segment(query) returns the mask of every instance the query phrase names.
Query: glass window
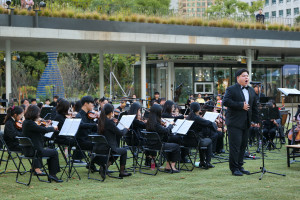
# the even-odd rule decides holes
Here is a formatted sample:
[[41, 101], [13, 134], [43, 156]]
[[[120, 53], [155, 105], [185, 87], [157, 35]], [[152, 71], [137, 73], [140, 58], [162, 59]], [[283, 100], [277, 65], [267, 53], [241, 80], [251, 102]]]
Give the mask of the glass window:
[[213, 80], [212, 73], [212, 67], [195, 67], [195, 81], [213, 81], [212, 78]]
[[219, 67], [215, 67], [214, 70], [214, 90], [216, 95], [225, 93], [226, 88], [230, 85], [230, 79], [231, 71], [229, 67], [223, 68]]
[[194, 93], [197, 94], [199, 93], [204, 94], [213, 94], [213, 83], [211, 82], [195, 82], [195, 87], [194, 85], [195, 90]]
[[265, 18], [269, 18], [269, 12], [266, 12], [265, 14]]
[[289, 16], [291, 15], [291, 9], [286, 9], [286, 15]]
[[276, 0], [272, 0], [272, 5], [275, 4], [276, 4]]
[[298, 15], [299, 13], [299, 7], [295, 8], [294, 9], [294, 15]]
[[267, 80], [266, 91], [262, 91], [269, 97], [275, 97], [275, 101], [278, 102], [281, 100], [280, 95], [281, 95], [279, 91], [276, 89], [281, 87], [281, 68], [280, 66], [278, 67], [271, 67], [267, 68]]
[[276, 17], [276, 11], [272, 11], [272, 17]]
[[268, 6], [269, 4], [269, 0], [265, 0], [265, 5]]
[[292, 0], [287, 0], [287, 3], [290, 3], [291, 1]]
[[191, 67], [175, 67], [175, 89], [174, 96], [177, 98], [174, 98], [174, 100], [181, 104], [182, 104], [186, 103], [188, 98], [190, 94], [193, 94], [193, 68]]
[[279, 17], [283, 17], [283, 10], [279, 10]]
[[279, 0], [279, 3], [282, 4], [283, 2], [283, 0]]
[[297, 87], [298, 71], [298, 65], [284, 65], [283, 68], [283, 87], [286, 88], [299, 88]]

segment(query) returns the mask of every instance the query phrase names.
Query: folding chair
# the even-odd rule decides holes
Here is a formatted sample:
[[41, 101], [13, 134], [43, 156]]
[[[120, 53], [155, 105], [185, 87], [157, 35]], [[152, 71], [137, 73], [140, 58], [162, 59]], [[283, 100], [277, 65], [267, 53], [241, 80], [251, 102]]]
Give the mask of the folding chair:
[[[16, 182], [22, 184], [29, 186], [31, 182], [33, 173], [35, 172], [34, 167], [34, 160], [38, 160], [37, 159], [41, 161], [43, 171], [45, 172], [48, 179], [49, 180], [44, 180], [40, 179], [39, 175], [36, 175], [39, 181], [44, 182], [50, 183], [51, 182], [48, 172], [46, 171], [45, 164], [44, 166], [42, 160], [49, 159], [49, 157], [40, 157], [37, 152], [38, 151], [34, 149], [31, 139], [27, 137], [17, 137], [15, 138], [19, 141], [19, 145], [22, 149], [22, 151], [23, 155], [19, 157], [20, 159], [19, 165], [18, 165], [17, 169]], [[29, 181], [26, 183], [19, 181], [19, 174], [21, 174], [20, 170], [21, 162], [22, 164], [22, 159], [27, 159], [29, 162], [31, 167]]]
[[[166, 153], [171, 153], [171, 151], [169, 150], [165, 150], [164, 147], [165, 143], [161, 141], [160, 137], [157, 132], [155, 132], [141, 131], [145, 138], [145, 144], [142, 148], [142, 152], [143, 151], [139, 169], [139, 172], [143, 174], [151, 175], [155, 176], [158, 172], [160, 167], [162, 166], [166, 157]], [[156, 152], [157, 156], [155, 160], [155, 166], [156, 170], [153, 170], [153, 173], [145, 172], [142, 171], [142, 169], [146, 169], [150, 170], [152, 168], [150, 167], [146, 168], [148, 167], [142, 166], [142, 165], [146, 151], [152, 152]], [[172, 168], [171, 172], [167, 172], [169, 173], [173, 173], [173, 169]], [[170, 165], [172, 164], [168, 161]], [[157, 162], [158, 160], [158, 164]]]
[[[207, 147], [202, 147], [201, 145], [201, 141], [200, 139], [193, 130], [190, 130], [183, 138], [183, 146], [180, 148], [187, 148], [189, 151], [188, 158], [190, 162], [191, 163], [182, 163], [181, 166], [180, 170], [189, 171], [194, 171], [192, 170], [196, 167], [195, 164], [197, 157], [200, 151], [204, 151], [207, 150]], [[193, 166], [188, 166], [190, 164]], [[192, 151], [195, 150], [195, 152]]]
[[123, 140], [126, 142], [127, 146], [130, 151], [132, 155], [133, 156], [127, 159], [133, 158], [132, 159], [132, 166], [126, 169], [130, 169], [135, 173], [137, 168], [139, 168], [139, 161], [138, 163], [140, 148], [141, 150], [141, 143], [140, 139], [138, 135], [135, 130], [130, 130], [124, 137], [123, 135]]
[[[4, 132], [0, 131], [0, 141], [3, 145], [1, 157], [0, 162], [0, 167], [4, 161], [5, 162], [6, 162], [5, 166], [3, 171], [0, 172], [0, 174], [6, 173], [7, 169], [10, 159], [13, 163], [17, 170], [18, 167], [16, 162], [15, 159], [17, 157], [19, 160], [20, 162], [20, 158], [19, 156], [22, 152], [23, 151], [18, 151], [10, 150], [7, 145], [3, 137], [3, 133]], [[22, 173], [22, 174], [26, 173], [26, 169], [22, 161], [21, 164], [24, 170]], [[4, 159], [4, 155], [6, 151], [8, 155], [6, 160]], [[14, 152], [16, 154], [16, 157], [12, 157]], [[15, 172], [7, 172], [8, 173], [17, 173]]]
[[[107, 175], [112, 178], [122, 179], [122, 177], [114, 176], [113, 177], [112, 173], [121, 171], [120, 170], [120, 168], [116, 161], [115, 157], [120, 157], [120, 155], [112, 153], [111, 148], [108, 143], [104, 135], [89, 135], [89, 139], [90, 139], [94, 146], [94, 147], [90, 155], [90, 160], [92, 160], [96, 158], [96, 157], [100, 158], [103, 165], [102, 166], [104, 170], [104, 176], [102, 179], [94, 178], [90, 176], [91, 172], [91, 168], [89, 166], [88, 175], [88, 179], [94, 179], [92, 180], [102, 181], [102, 182], [106, 179], [106, 175]], [[116, 164], [118, 171], [108, 171], [109, 160], [112, 156], [113, 160], [112, 164]]]

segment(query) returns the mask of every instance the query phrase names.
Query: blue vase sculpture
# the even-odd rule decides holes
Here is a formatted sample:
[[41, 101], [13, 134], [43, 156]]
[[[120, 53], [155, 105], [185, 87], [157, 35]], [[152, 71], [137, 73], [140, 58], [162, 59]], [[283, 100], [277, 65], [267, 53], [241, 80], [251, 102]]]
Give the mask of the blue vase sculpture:
[[37, 89], [37, 95], [36, 93], [37, 98], [46, 97], [47, 95], [47, 89], [48, 91], [48, 95], [54, 96], [58, 96], [62, 98], [66, 97], [65, 96], [64, 87], [62, 77], [60, 73], [60, 71], [58, 67], [57, 62], [58, 53], [53, 52], [49, 52], [47, 53], [48, 59], [48, 63], [39, 81]]

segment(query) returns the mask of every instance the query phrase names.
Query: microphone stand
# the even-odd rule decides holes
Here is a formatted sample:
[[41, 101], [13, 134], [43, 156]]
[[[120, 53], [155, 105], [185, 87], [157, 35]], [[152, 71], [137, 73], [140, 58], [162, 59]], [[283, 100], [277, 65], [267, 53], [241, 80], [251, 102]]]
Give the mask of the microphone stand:
[[[264, 174], [267, 173], [269, 173], [282, 176], [286, 176], [285, 174], [281, 174], [269, 171], [265, 168], [265, 161], [264, 154], [265, 156], [264, 149], [262, 146], [261, 150], [262, 160], [262, 166], [260, 167], [260, 171], [255, 172], [251, 173], [251, 175], [254, 174], [261, 173], [261, 175], [259, 179], [260, 180], [262, 179]], [[259, 133], [260, 136], [259, 145], [262, 145], [262, 140], [263, 136], [262, 129], [262, 120], [260, 116], [259, 117], [259, 121], [261, 125], [260, 124]], [[260, 105], [260, 99], [258, 102], [258, 105]], [[262, 91], [259, 91], [259, 98], [260, 96], [260, 92]], [[269, 116], [268, 117], [269, 119]]]

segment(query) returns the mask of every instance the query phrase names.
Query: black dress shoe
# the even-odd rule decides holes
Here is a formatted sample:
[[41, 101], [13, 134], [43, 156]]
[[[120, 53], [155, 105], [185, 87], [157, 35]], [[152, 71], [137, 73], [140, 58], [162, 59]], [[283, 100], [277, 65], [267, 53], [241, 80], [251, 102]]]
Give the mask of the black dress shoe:
[[47, 174], [43, 172], [39, 173], [38, 174], [35, 170], [34, 175], [41, 176], [46, 176]]
[[52, 180], [58, 183], [60, 183], [64, 181], [59, 179], [58, 178], [56, 175], [49, 175], [50, 180]]
[[241, 171], [237, 170], [236, 170], [232, 172], [232, 175], [237, 176], [243, 176], [243, 173]]
[[131, 173], [123, 172], [119, 174], [119, 177], [127, 177], [133, 175]]
[[210, 163], [208, 163], [207, 166], [209, 168], [214, 168], [215, 166]]
[[242, 167], [239, 171], [244, 174], [249, 175], [250, 175], [250, 172], [246, 170], [243, 168]]

